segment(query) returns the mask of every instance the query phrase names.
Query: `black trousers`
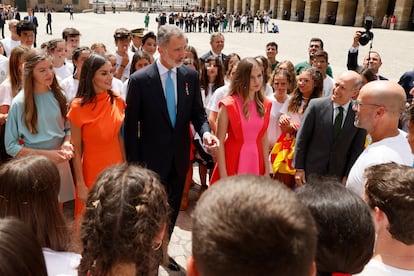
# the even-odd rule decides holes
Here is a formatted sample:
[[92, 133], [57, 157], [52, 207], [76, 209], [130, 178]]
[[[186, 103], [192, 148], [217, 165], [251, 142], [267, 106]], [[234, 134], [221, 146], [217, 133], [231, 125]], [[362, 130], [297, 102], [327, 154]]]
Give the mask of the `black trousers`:
[[184, 172], [182, 176], [179, 176], [173, 165], [172, 168], [166, 178], [161, 177], [161, 181], [165, 188], [167, 193], [168, 198], [168, 202], [171, 210], [168, 231], [170, 238], [174, 228], [179, 212], [185, 182], [186, 172]]
[[47, 34], [49, 34], [49, 30], [50, 30], [50, 34], [52, 34], [52, 27], [51, 22], [48, 22], [46, 25], [46, 30]]

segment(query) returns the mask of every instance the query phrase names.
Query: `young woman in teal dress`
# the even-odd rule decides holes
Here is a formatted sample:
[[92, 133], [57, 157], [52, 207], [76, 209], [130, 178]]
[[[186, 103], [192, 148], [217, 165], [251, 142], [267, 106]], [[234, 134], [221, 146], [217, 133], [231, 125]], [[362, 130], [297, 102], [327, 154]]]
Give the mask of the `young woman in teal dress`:
[[74, 199], [74, 188], [72, 176], [69, 165], [69, 161], [73, 155], [73, 147], [70, 141], [70, 130], [69, 123], [66, 119], [66, 113], [67, 109], [66, 98], [56, 79], [51, 58], [47, 53], [42, 50], [32, 49], [25, 56], [23, 76], [23, 90], [14, 98], [9, 110], [5, 131], [5, 145], [7, 153], [12, 156], [39, 155], [46, 156], [56, 164], [59, 170], [61, 181], [59, 197], [59, 202], [65, 202]]

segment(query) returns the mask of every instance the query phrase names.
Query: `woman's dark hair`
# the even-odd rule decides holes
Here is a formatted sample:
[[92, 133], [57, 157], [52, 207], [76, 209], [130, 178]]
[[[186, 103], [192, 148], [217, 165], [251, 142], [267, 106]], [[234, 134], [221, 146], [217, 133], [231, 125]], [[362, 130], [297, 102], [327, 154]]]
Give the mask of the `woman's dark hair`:
[[[80, 46], [82, 47], [77, 47], [72, 53], [72, 60], [73, 60], [77, 61], [80, 55], [83, 51], [89, 51], [87, 52], [92, 53], [92, 51], [89, 47], [85, 46]], [[73, 62], [74, 68], [73, 74], [75, 74], [76, 70], [76, 66]]]
[[263, 79], [264, 87], [268, 82], [270, 75], [271, 72], [268, 60], [267, 58], [261, 55], [260, 56], [256, 56], [256, 60], [260, 61], [263, 72]]
[[24, 223], [15, 218], [9, 217], [11, 218], [0, 219], [0, 275], [17, 276], [23, 275], [32, 276], [47, 276], [47, 270], [42, 250], [34, 235], [33, 234]]
[[130, 71], [130, 75], [132, 75], [136, 70], [136, 64], [139, 60], [144, 59], [148, 60], [149, 63], [151, 63], [151, 59], [149, 55], [143, 51], [139, 50], [135, 52], [133, 58], [131, 62]]
[[224, 72], [227, 72], [229, 70], [230, 60], [234, 57], [236, 56], [239, 60], [239, 61], [241, 60], [240, 56], [236, 53], [232, 53], [228, 54], [223, 62]]
[[12, 216], [20, 219], [29, 227], [36, 237], [41, 247], [45, 247], [57, 251], [67, 251], [69, 246], [69, 238], [67, 226], [62, 213], [59, 207], [58, 199], [60, 184], [60, 176], [56, 165], [49, 159], [43, 156], [37, 155], [31, 155], [13, 159], [3, 165], [0, 169], [0, 218]]
[[[92, 103], [95, 99], [97, 91], [95, 91], [93, 83], [93, 79], [95, 74], [105, 63], [109, 62], [107, 58], [101, 55], [92, 53], [85, 61], [83, 65], [79, 81], [79, 85], [76, 97], [82, 98], [81, 101], [81, 106], [87, 103]], [[111, 98], [111, 104], [115, 96], [112, 90], [107, 91]]]
[[187, 45], [186, 50], [187, 52], [191, 52], [193, 56], [192, 59], [194, 60], [194, 64], [196, 68], [196, 70], [200, 75], [200, 71], [201, 67], [200, 62], [197, 52], [196, 48], [190, 45]]
[[157, 38], [155, 34], [153, 34], [155, 33], [151, 31], [147, 33], [146, 33], [143, 38], [142, 40], [142, 44], [143, 46], [148, 39], [153, 39], [156, 43], [157, 39]]
[[358, 73], [362, 76], [366, 78], [364, 79], [366, 79], [368, 83], [369, 82], [373, 81], [377, 79], [377, 77], [373, 71], [371, 69], [367, 68], [364, 68]]
[[81, 227], [81, 237], [83, 248], [82, 257], [79, 267], [79, 275], [87, 275], [90, 271], [91, 275], [107, 275], [114, 266], [121, 264], [136, 264], [136, 275], [150, 275], [150, 271], [158, 265], [156, 258], [157, 248], [155, 239], [163, 230], [167, 223], [168, 213], [167, 195], [156, 174], [148, 169], [131, 165], [123, 164], [106, 169], [98, 178], [95, 184], [89, 193], [86, 204], [86, 208]]
[[215, 63], [215, 67], [217, 67], [217, 75], [214, 81], [214, 84], [212, 90], [213, 92], [218, 88], [224, 85], [224, 73], [222, 63], [219, 57], [212, 56], [208, 56], [205, 61], [203, 65], [201, 70], [201, 74], [200, 87], [204, 89], [205, 93], [206, 96], [208, 92], [209, 79], [208, 78], [207, 71], [207, 67], [211, 61]]
[[355, 274], [361, 272], [365, 265], [372, 257], [375, 240], [375, 231], [373, 222], [370, 211], [366, 203], [358, 196], [336, 181], [332, 180], [314, 178], [297, 190], [297, 195], [310, 210], [316, 223], [318, 231], [318, 241], [316, 259], [316, 263], [318, 275], [330, 275], [335, 272]]

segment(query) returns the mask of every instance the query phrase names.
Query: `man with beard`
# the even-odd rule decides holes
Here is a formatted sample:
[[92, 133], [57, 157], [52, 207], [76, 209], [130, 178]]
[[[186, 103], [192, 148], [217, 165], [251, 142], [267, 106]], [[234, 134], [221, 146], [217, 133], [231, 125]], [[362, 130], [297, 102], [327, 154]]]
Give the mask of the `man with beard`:
[[[186, 175], [190, 160], [190, 121], [208, 147], [215, 148], [219, 143], [217, 138], [210, 133], [210, 128], [203, 105], [201, 97], [199, 80], [197, 72], [185, 66], [182, 66], [182, 62], [186, 55], [187, 40], [182, 30], [173, 25], [164, 25], [158, 31], [158, 51], [161, 57], [152, 64], [135, 73], [130, 77], [128, 91], [124, 134], [125, 140], [126, 158], [128, 162], [141, 164], [158, 173], [167, 192], [169, 204], [172, 210], [170, 218], [168, 233], [171, 237], [179, 211]], [[176, 271], [180, 270], [178, 265], [170, 256], [168, 268]]]
[[352, 167], [347, 180], [346, 186], [362, 197], [364, 193], [364, 187], [366, 180], [364, 176], [364, 170], [373, 165], [391, 162], [395, 162], [399, 164], [411, 166], [413, 161], [413, 156], [404, 131], [398, 129], [399, 118], [405, 108], [406, 96], [403, 88], [395, 82], [382, 80], [383, 81], [373, 81], [366, 84], [361, 89], [357, 99], [353, 104], [353, 108], [356, 113], [354, 124], [357, 127], [365, 129], [371, 138], [371, 142], [361, 154]]

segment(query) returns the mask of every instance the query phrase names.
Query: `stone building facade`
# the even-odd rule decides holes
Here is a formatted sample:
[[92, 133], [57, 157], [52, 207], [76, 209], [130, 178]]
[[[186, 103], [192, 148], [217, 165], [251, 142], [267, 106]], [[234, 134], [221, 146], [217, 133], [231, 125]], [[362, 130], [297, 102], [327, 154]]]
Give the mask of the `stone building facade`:
[[92, 8], [92, 4], [89, 3], [89, 0], [5, 0], [1, 1], [4, 5], [11, 5], [19, 8], [20, 11], [25, 11], [29, 8], [33, 8], [37, 7], [40, 9], [47, 7], [50, 9], [53, 9], [57, 11], [64, 11], [65, 7], [72, 6], [75, 12], [80, 12], [83, 10]]
[[365, 16], [373, 16], [373, 27], [381, 27], [385, 14], [390, 18], [393, 14], [397, 20], [395, 25], [395, 29], [402, 30], [414, 30], [414, 0], [201, 0], [199, 5], [207, 11], [222, 9], [228, 12], [252, 13], [254, 14], [258, 11], [271, 11], [273, 18], [297, 21], [334, 24], [344, 26], [363, 26]]

